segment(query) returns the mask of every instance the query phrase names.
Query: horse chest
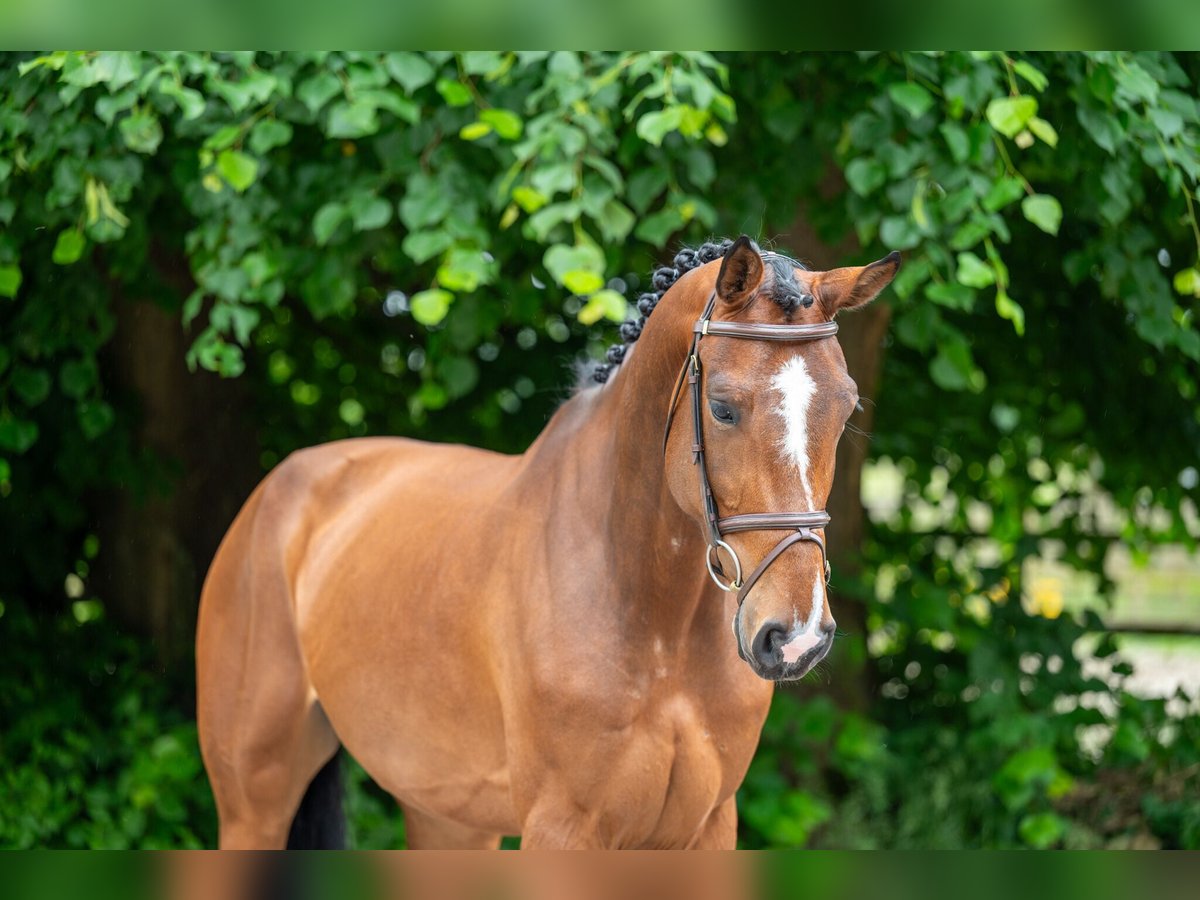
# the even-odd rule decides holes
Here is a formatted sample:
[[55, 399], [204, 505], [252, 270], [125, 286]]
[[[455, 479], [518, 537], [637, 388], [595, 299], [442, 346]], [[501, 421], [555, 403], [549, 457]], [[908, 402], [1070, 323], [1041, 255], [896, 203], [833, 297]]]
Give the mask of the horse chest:
[[688, 846], [696, 840], [713, 810], [735, 793], [756, 747], [761, 716], [756, 715], [756, 704], [729, 703], [730, 697], [716, 703], [692, 691], [679, 690], [647, 698], [624, 733], [621, 748], [610, 757], [600, 807], [603, 811], [597, 826], [609, 846]]

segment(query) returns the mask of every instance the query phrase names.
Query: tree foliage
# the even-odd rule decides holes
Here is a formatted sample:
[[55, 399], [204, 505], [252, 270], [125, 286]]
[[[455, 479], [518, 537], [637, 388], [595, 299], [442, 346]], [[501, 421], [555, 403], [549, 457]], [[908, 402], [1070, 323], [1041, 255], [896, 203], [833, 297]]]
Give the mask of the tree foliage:
[[[881, 843], [1057, 843], [1069, 832], [1060, 816], [1069, 785], [1113, 768], [1175, 771], [1187, 762], [1165, 713], [1084, 676], [1067, 648], [1097, 623], [1046, 617], [1021, 584], [1025, 559], [1047, 549], [1100, 577], [1109, 544], [1194, 543], [1200, 450], [1197, 181], [1200, 176], [1200, 59], [1172, 53], [1007, 54], [397, 53], [56, 53], [7, 58], [0, 76], [0, 532], [13, 560], [0, 576], [0, 599], [58, 597], [66, 574], [78, 627], [100, 627], [88, 582], [95, 492], [120, 486], [152, 495], [179, 477], [138, 445], [138, 399], [121, 394], [111, 377], [115, 328], [123, 307], [148, 302], [172, 311], [188, 334], [190, 366], [250, 381], [264, 468], [298, 446], [353, 434], [404, 433], [520, 450], [560, 396], [569, 357], [598, 352], [642, 273], [679, 243], [721, 233], [785, 234], [803, 217], [828, 245], [855, 248], [856, 259], [902, 249], [871, 453], [902, 473], [897, 512], [873, 524], [860, 595], [870, 598], [871, 668], [881, 692], [867, 720], [820, 705], [778, 704], [744, 802], [748, 841], [802, 843], [827, 823], [834, 808], [857, 811], [858, 833]], [[1159, 792], [1159, 832], [1167, 842], [1196, 843], [1196, 811]], [[1094, 725], [1114, 734], [1099, 759], [1081, 750], [1080, 728]], [[834, 763], [800, 772], [785, 760], [828, 745]], [[1084, 708], [1088, 691], [1114, 696], [1115, 712]], [[974, 800], [999, 793], [1002, 808], [985, 821]], [[905, 778], [920, 759], [931, 781]], [[1104, 840], [1081, 825], [1073, 841]]]

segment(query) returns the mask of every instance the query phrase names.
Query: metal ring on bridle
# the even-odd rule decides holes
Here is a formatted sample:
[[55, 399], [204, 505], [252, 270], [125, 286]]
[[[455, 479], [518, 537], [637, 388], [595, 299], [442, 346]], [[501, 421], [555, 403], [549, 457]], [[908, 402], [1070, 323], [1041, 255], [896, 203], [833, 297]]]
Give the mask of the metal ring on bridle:
[[[742, 585], [742, 572], [739, 559], [733, 548], [724, 541], [719, 540], [713, 545], [709, 545], [706, 554], [706, 562], [709, 573], [716, 585], [724, 591], [731, 592], [739, 590]], [[723, 583], [714, 568], [713, 559], [713, 551], [719, 548], [724, 548], [732, 559], [735, 567], [735, 578], [728, 584]], [[718, 557], [718, 566], [720, 562]]]

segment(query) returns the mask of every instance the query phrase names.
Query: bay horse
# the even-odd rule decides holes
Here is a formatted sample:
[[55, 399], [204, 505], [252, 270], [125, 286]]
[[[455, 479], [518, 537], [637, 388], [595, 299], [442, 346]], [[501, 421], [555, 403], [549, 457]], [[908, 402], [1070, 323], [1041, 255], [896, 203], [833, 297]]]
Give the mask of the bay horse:
[[[403, 808], [408, 843], [415, 848], [495, 848], [503, 835], [521, 835], [523, 848], [735, 847], [737, 791], [757, 746], [775, 682], [800, 678], [828, 653], [834, 630], [823, 536], [837, 441], [859, 397], [834, 334], [836, 313], [868, 303], [892, 280], [901, 262], [897, 252], [866, 266], [814, 272], [743, 237], [682, 252], [654, 277], [655, 287], [593, 385], [564, 402], [526, 453], [512, 457], [474, 448], [381, 437], [340, 441], [296, 452], [276, 467], [253, 492], [221, 543], [203, 588], [197, 635], [198, 723], [202, 752], [218, 812], [222, 848], [282, 848], [343, 746]], [[317, 829], [314, 841], [336, 841], [339, 832]]]

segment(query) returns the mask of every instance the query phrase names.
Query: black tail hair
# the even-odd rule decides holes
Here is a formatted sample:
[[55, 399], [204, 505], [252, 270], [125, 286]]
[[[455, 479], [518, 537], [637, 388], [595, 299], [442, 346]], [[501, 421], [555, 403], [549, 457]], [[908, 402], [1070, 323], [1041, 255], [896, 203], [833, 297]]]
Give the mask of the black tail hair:
[[316, 774], [307, 788], [290, 829], [287, 845], [287, 849], [344, 849], [346, 845], [346, 824], [343, 806], [343, 784], [341, 772], [339, 750]]

